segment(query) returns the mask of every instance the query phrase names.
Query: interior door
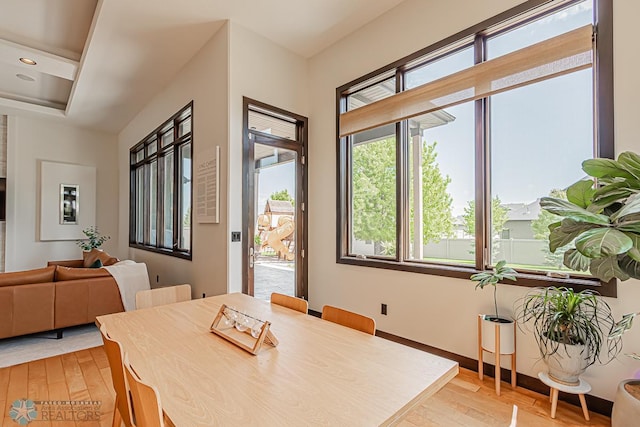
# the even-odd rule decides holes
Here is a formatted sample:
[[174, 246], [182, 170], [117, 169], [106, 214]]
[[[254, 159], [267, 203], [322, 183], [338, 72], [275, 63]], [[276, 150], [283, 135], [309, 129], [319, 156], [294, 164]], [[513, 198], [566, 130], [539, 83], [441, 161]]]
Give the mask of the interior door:
[[243, 170], [244, 189], [243, 194], [243, 247], [244, 253], [243, 292], [260, 299], [269, 300], [272, 292], [307, 298], [305, 250], [306, 232], [306, 214], [305, 210], [306, 184], [305, 164], [306, 126], [307, 122], [305, 118], [245, 98], [245, 132]]

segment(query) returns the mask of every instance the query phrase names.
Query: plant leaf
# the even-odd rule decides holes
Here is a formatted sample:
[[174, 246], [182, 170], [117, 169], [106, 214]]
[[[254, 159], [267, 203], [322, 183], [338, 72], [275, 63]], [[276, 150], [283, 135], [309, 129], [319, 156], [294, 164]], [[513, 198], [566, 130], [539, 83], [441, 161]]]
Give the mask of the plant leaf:
[[595, 192], [593, 185], [594, 184], [592, 180], [581, 180], [568, 187], [566, 191], [566, 195], [568, 200], [572, 203], [583, 208], [586, 208], [592, 202]]
[[608, 339], [613, 339], [617, 338], [621, 336], [628, 330], [632, 327], [632, 323], [637, 313], [630, 313], [623, 316], [621, 320], [615, 323], [612, 329], [608, 335]]
[[627, 251], [626, 255], [633, 259], [635, 261], [639, 261], [640, 263], [640, 235], [634, 233], [626, 232], [625, 234], [632, 240], [633, 244], [632, 248]]
[[577, 249], [584, 255], [590, 258], [600, 258], [625, 253], [633, 246], [633, 241], [624, 233], [618, 230], [611, 228], [596, 228], [584, 232], [576, 238], [575, 244]]
[[625, 216], [640, 213], [640, 193], [636, 193], [628, 198], [626, 202], [620, 210], [619, 210], [613, 215], [611, 217], [612, 220], [616, 220]]
[[553, 254], [557, 249], [570, 243], [580, 234], [579, 230], [572, 232], [568, 233], [563, 231], [561, 227], [557, 227], [550, 231], [549, 238], [549, 249]]
[[640, 262], [634, 260], [630, 257], [626, 255], [619, 257], [618, 264], [621, 270], [627, 274], [635, 279], [640, 279]]
[[640, 180], [640, 156], [632, 152], [624, 152], [619, 155], [617, 160], [619, 164], [623, 166], [627, 171]]
[[624, 167], [614, 160], [601, 158], [596, 159], [591, 159], [585, 160], [582, 164], [582, 169], [588, 174], [593, 177], [601, 178], [606, 177], [618, 177], [631, 179], [635, 177], [624, 168]]
[[592, 259], [590, 266], [590, 273], [595, 277], [605, 282], [607, 282], [615, 277], [623, 281], [629, 279], [629, 274], [619, 266], [617, 256], [610, 256], [608, 257]]
[[621, 270], [622, 270], [631, 277], [636, 279], [640, 279], [640, 262], [634, 260], [630, 257], [625, 255], [626, 256], [619, 257], [618, 263]]
[[564, 265], [569, 268], [575, 271], [587, 271], [589, 268], [592, 259], [585, 256], [575, 249], [569, 249], [564, 254]]
[[564, 218], [561, 222], [560, 228], [563, 232], [568, 233], [572, 233], [576, 231], [582, 232], [594, 228], [598, 228], [599, 226], [590, 223], [579, 221], [569, 218]]
[[542, 197], [540, 203], [541, 208], [551, 213], [578, 221], [601, 225], [609, 225], [609, 218], [605, 215], [593, 213], [568, 201], [560, 199], [548, 197]]
[[640, 234], [640, 220], [635, 220], [633, 221], [626, 221], [618, 223], [616, 227], [618, 230], [626, 232], [636, 233]]

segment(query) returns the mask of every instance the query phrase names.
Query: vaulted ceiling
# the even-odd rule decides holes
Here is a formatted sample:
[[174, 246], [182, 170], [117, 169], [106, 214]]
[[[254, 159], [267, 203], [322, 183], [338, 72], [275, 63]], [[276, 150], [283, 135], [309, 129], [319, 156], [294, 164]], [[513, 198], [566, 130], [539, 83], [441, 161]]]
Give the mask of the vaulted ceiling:
[[[306, 58], [314, 55], [398, 4], [400, 0], [85, 0], [0, 0], [0, 114], [40, 114], [63, 118], [75, 125], [113, 132], [119, 132], [157, 92], [164, 88], [184, 65], [228, 19], [237, 23]], [[29, 59], [35, 61], [35, 65], [28, 64]]]

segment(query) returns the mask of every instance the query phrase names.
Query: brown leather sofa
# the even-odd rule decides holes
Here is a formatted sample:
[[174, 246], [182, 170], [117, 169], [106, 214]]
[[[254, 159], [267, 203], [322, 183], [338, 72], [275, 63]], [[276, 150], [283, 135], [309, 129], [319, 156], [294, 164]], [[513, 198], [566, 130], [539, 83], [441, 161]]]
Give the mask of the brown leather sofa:
[[[20, 272], [0, 273], [0, 339], [33, 333], [56, 330], [61, 331], [62, 328], [95, 322], [95, 316], [123, 311], [123, 307], [117, 284], [111, 275], [104, 268], [74, 268], [82, 265], [82, 260], [76, 261], [50, 262], [48, 267]], [[61, 337], [60, 331], [57, 337]]]

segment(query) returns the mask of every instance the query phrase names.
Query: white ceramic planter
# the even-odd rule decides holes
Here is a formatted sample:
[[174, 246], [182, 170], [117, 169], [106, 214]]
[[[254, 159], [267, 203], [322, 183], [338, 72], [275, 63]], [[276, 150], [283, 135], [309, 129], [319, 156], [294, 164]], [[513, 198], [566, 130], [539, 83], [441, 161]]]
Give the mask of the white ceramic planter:
[[556, 351], [552, 354], [552, 349], [548, 344], [546, 354], [548, 355], [544, 359], [549, 371], [548, 373], [550, 378], [558, 382], [565, 383], [568, 385], [575, 385], [579, 384], [579, 377], [587, 368], [589, 355], [584, 345], [569, 345], [559, 344]]
[[640, 384], [640, 380], [630, 379], [621, 382], [618, 387], [614, 401], [613, 409], [611, 419], [611, 423], [612, 427], [625, 427], [635, 425], [640, 418], [640, 400], [637, 398], [631, 395], [625, 387], [628, 384]]
[[489, 320], [496, 317], [493, 315], [482, 315], [482, 341], [481, 345], [484, 350], [495, 353], [496, 324], [500, 334], [500, 354], [511, 354], [515, 353], [515, 323], [512, 319], [500, 318], [501, 319], [508, 322], [501, 323]]

